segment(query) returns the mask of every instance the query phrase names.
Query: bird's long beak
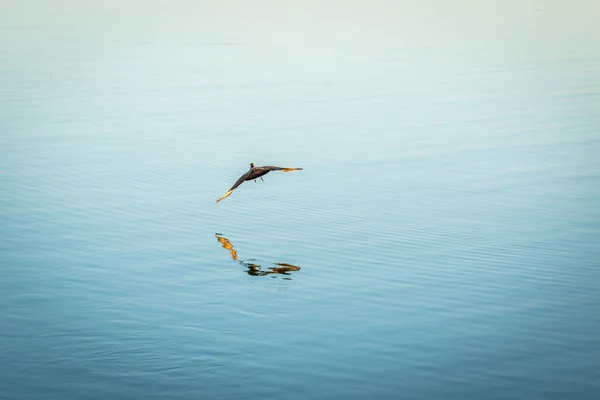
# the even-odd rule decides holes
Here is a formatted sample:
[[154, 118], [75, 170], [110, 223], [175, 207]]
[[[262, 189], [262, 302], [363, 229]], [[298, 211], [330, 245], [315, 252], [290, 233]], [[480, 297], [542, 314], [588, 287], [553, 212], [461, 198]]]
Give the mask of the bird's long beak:
[[219, 202], [230, 195], [233, 191], [234, 190], [229, 190], [229, 191], [225, 193], [222, 197], [217, 200], [216, 201], [217, 204]]
[[283, 171], [281, 172], [289, 172], [297, 170], [301, 170], [304, 168], [285, 168], [281, 170]]

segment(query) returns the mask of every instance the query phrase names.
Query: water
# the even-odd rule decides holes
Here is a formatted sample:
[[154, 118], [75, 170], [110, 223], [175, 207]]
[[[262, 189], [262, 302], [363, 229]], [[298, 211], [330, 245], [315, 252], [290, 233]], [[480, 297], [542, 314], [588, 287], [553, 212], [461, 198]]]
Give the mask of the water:
[[[177, 2], [43, 2], [3, 2], [0, 27], [0, 398], [161, 399], [513, 398], [593, 398], [600, 389], [600, 211], [600, 82], [599, 9], [589, 2], [503, 2], [499, 7], [463, 0], [447, 5], [404, 2], [301, 3]], [[305, 168], [293, 173], [270, 172], [263, 182], [246, 182], [219, 204], [214, 203], [252, 163]]]

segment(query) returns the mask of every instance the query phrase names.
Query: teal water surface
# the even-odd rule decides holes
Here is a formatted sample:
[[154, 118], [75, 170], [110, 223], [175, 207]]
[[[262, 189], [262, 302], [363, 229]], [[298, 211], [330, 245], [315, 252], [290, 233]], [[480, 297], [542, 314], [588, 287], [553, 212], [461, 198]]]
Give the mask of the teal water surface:
[[[600, 390], [600, 155], [600, 11], [590, 2], [469, 2], [251, 2], [46, 2], [32, 0], [3, 4], [0, 26], [0, 398], [13, 399], [339, 399], [506, 399], [592, 399]], [[271, 172], [261, 181], [244, 183], [222, 202], [214, 203], [252, 163], [304, 168], [291, 173]]]

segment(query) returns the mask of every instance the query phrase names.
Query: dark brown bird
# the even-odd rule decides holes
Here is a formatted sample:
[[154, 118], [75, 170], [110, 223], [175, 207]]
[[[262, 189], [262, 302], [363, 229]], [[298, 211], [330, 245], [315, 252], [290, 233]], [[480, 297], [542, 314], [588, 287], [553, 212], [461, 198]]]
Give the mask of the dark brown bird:
[[302, 168], [286, 168], [273, 166], [269, 166], [255, 167], [253, 162], [250, 165], [250, 170], [240, 177], [230, 189], [220, 198], [216, 201], [217, 203], [227, 197], [239, 186], [245, 181], [255, 180], [259, 178], [263, 181], [262, 176], [272, 171], [277, 171], [288, 172], [298, 170], [302, 170]]

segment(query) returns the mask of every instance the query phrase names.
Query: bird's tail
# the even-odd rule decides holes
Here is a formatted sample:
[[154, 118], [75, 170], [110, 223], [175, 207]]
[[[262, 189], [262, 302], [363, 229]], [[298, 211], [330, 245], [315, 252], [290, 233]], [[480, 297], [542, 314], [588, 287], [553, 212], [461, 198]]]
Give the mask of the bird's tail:
[[282, 172], [289, 172], [297, 170], [301, 170], [304, 168], [284, 168], [283, 167]]
[[230, 195], [233, 191], [234, 190], [230, 190], [226, 192], [223, 196], [216, 200], [216, 203], [220, 202], [222, 200]]

